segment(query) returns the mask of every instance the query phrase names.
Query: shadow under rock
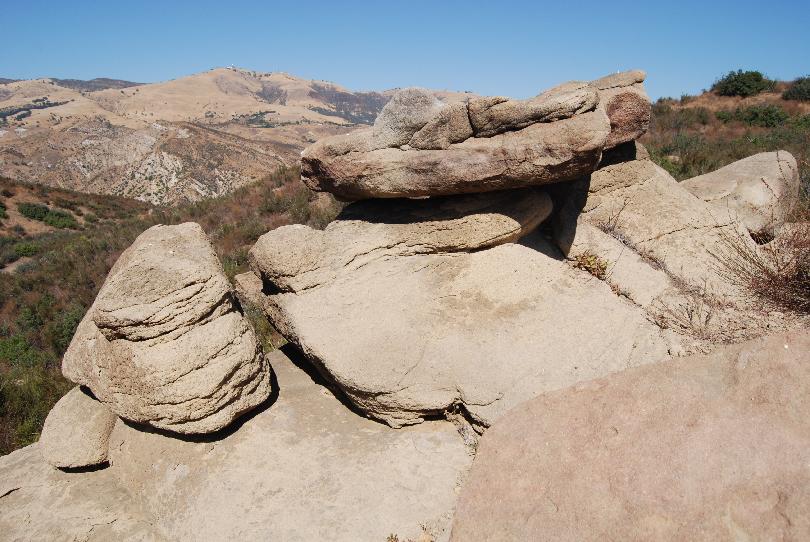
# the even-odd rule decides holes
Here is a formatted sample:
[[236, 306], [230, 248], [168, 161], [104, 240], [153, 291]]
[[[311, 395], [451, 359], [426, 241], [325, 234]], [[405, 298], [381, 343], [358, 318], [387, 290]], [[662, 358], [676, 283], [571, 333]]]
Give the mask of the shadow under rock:
[[196, 443], [207, 443], [216, 442], [227, 438], [236, 432], [247, 422], [268, 409], [276, 402], [279, 396], [280, 390], [275, 371], [270, 366], [271, 390], [271, 394], [266, 400], [251, 410], [241, 415], [227, 426], [219, 431], [205, 434], [183, 434], [172, 431], [134, 422], [121, 418], [121, 421], [128, 426], [140, 432], [156, 434], [170, 438], [187, 442]]
[[63, 472], [72, 474], [77, 473], [88, 473], [100, 471], [105, 469], [109, 467], [109, 462], [105, 460], [105, 462], [95, 465], [80, 467], [57, 467], [58, 470]]

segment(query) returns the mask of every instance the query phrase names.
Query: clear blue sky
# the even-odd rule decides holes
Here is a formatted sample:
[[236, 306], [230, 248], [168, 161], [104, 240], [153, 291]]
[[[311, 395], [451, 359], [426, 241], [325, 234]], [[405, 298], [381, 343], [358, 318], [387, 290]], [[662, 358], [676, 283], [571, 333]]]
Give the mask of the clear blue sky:
[[369, 2], [269, 1], [74, 1], [0, 0], [4, 26], [0, 52], [0, 77], [21, 78], [45, 77], [76, 78], [109, 77], [147, 82], [170, 79], [218, 66], [233, 65], [261, 71], [285, 71], [308, 78], [327, 79], [357, 90], [379, 90], [408, 85], [528, 97], [549, 86], [570, 79], [591, 79], [613, 71], [639, 67], [648, 71], [647, 88], [652, 97], [697, 93], [730, 69], [758, 69], [775, 78], [790, 79], [810, 73], [810, 0], [733, 1], [693, 0], [633, 2], [519, 1], [480, 2], [426, 1]]

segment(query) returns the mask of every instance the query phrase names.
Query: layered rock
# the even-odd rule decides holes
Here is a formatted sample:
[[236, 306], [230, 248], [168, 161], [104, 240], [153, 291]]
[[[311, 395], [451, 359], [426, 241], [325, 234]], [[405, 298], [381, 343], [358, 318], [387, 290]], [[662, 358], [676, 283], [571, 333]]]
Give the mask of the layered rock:
[[648, 365], [536, 398], [507, 413], [482, 437], [470, 476], [460, 495], [451, 541], [547, 540], [802, 540], [810, 537], [810, 474], [805, 464], [810, 444], [810, 404], [810, 336], [804, 331], [726, 347], [712, 354]]
[[39, 440], [39, 448], [47, 462], [58, 468], [79, 468], [99, 465], [107, 462], [109, 437], [117, 418], [107, 407], [90, 396], [77, 386], [58, 401], [46, 418]]
[[91, 389], [96, 397], [122, 418], [181, 433], [209, 433], [223, 428], [239, 416], [265, 401], [271, 392], [270, 371], [253, 332], [232, 296], [229, 283], [208, 240], [198, 224], [188, 223], [176, 226], [155, 226], [140, 235], [114, 265], [96, 300], [80, 324], [63, 361], [63, 372], [67, 378]]
[[369, 200], [348, 205], [339, 216], [322, 231], [299, 225], [284, 226], [271, 231], [261, 237], [250, 251], [251, 267], [257, 274], [281, 291], [298, 291], [333, 280], [337, 275], [363, 266], [374, 260], [425, 254], [471, 251], [514, 241], [531, 231], [550, 215], [552, 207], [549, 195], [537, 189], [530, 188], [496, 193], [412, 200]]
[[650, 116], [650, 103], [641, 85], [645, 74], [637, 71], [619, 74], [590, 83], [574, 82], [563, 84], [528, 100], [513, 100], [503, 97], [475, 97], [466, 103], [442, 104], [425, 90], [405, 89], [393, 97], [371, 129], [324, 139], [305, 150], [302, 156], [302, 179], [311, 189], [330, 192], [343, 199], [387, 198], [474, 193], [546, 184], [574, 179], [590, 173], [598, 163], [603, 150], [637, 138], [646, 131]]
[[795, 158], [785, 150], [757, 154], [730, 164], [713, 172], [682, 181], [681, 185], [697, 197], [715, 206], [719, 215], [725, 215], [743, 223], [751, 233], [765, 239], [773, 238], [799, 199], [800, 182], [797, 164]]
[[14, 540], [203, 540], [383, 541], [393, 533], [401, 540], [417, 540], [426, 533], [433, 539], [444, 539], [451, 520], [458, 488], [471, 462], [471, 455], [451, 424], [436, 421], [397, 431], [359, 416], [340, 403], [329, 391], [296, 366], [280, 350], [268, 354], [279, 381], [279, 395], [272, 405], [219, 439], [178, 439], [118, 422], [111, 438], [110, 468], [95, 472], [69, 475], [52, 468], [41, 459], [37, 444], [0, 458], [0, 538]]
[[478, 427], [488, 427], [504, 410], [538, 394], [666, 356], [681, 349], [676, 339], [647, 320], [642, 310], [615, 295], [605, 283], [568, 266], [556, 250], [536, 235], [520, 244], [506, 244], [473, 252], [404, 254], [383, 244], [371, 252], [376, 255], [356, 264], [357, 257], [342, 258], [349, 262], [339, 268], [330, 254], [344, 245], [312, 253], [309, 268], [315, 270], [316, 280], [303, 273], [304, 281], [274, 283], [281, 254], [293, 254], [313, 236], [303, 227], [272, 237], [273, 253], [261, 242], [254, 250], [254, 263], [265, 284], [253, 273], [237, 276], [237, 289], [264, 309], [273, 325], [325, 373], [364, 412], [395, 427], [419, 422], [428, 416], [461, 407]]

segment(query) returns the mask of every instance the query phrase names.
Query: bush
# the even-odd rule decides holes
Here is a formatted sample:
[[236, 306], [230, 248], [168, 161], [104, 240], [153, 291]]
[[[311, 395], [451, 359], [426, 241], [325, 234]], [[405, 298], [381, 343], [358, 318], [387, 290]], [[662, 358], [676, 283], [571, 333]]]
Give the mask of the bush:
[[18, 209], [21, 215], [32, 220], [43, 221], [50, 210], [47, 206], [39, 204], [26, 202], [17, 204]]
[[67, 211], [57, 210], [51, 210], [45, 215], [43, 222], [53, 227], [61, 229], [67, 228], [74, 229], [78, 229], [79, 225], [74, 216]]
[[771, 104], [750, 106], [743, 108], [738, 108], [732, 111], [728, 110], [717, 111], [715, 115], [718, 119], [725, 123], [733, 121], [740, 121], [750, 126], [765, 127], [775, 127], [780, 126], [788, 120], [789, 116], [781, 107]]
[[792, 83], [788, 89], [783, 92], [782, 98], [786, 100], [810, 101], [810, 76], [805, 76], [797, 79]]
[[755, 95], [774, 88], [775, 82], [766, 78], [760, 71], [745, 71], [739, 70], [737, 71], [732, 71], [714, 83], [711, 90], [717, 94], [723, 96], [737, 96], [746, 97]]
[[36, 255], [39, 251], [39, 247], [35, 243], [29, 242], [21, 242], [14, 245], [14, 251], [15, 255], [19, 258], [24, 257], [28, 257]]

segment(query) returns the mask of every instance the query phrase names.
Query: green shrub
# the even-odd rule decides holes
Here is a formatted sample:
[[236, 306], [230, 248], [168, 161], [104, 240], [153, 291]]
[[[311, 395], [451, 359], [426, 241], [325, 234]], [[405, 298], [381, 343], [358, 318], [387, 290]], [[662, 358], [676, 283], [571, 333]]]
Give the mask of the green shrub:
[[37, 254], [39, 250], [39, 246], [37, 244], [30, 242], [21, 242], [15, 244], [13, 248], [15, 255], [19, 258], [24, 257], [28, 257], [33, 256]]
[[8, 337], [0, 338], [0, 360], [8, 363], [13, 366], [30, 367], [41, 365], [44, 361], [43, 353], [30, 343], [26, 337], [19, 332]]
[[788, 89], [783, 92], [782, 98], [786, 100], [810, 101], [810, 76], [805, 76], [797, 79], [792, 83]]
[[721, 96], [737, 96], [746, 97], [755, 95], [767, 90], [773, 89], [775, 82], [766, 78], [760, 71], [746, 71], [738, 70], [730, 72], [715, 82], [710, 90]]
[[722, 110], [715, 113], [716, 117], [720, 120], [725, 123], [732, 121], [740, 121], [750, 126], [765, 127], [770, 128], [780, 126], [788, 120], [789, 116], [781, 107], [771, 104], [757, 105], [742, 108], [738, 108], [732, 111], [728, 110]]
[[32, 220], [43, 221], [50, 210], [47, 206], [39, 204], [26, 202], [17, 204], [18, 209], [21, 215]]
[[67, 228], [74, 229], [78, 229], [79, 225], [74, 216], [69, 212], [61, 210], [50, 210], [43, 219], [43, 222], [53, 227], [61, 229]]

